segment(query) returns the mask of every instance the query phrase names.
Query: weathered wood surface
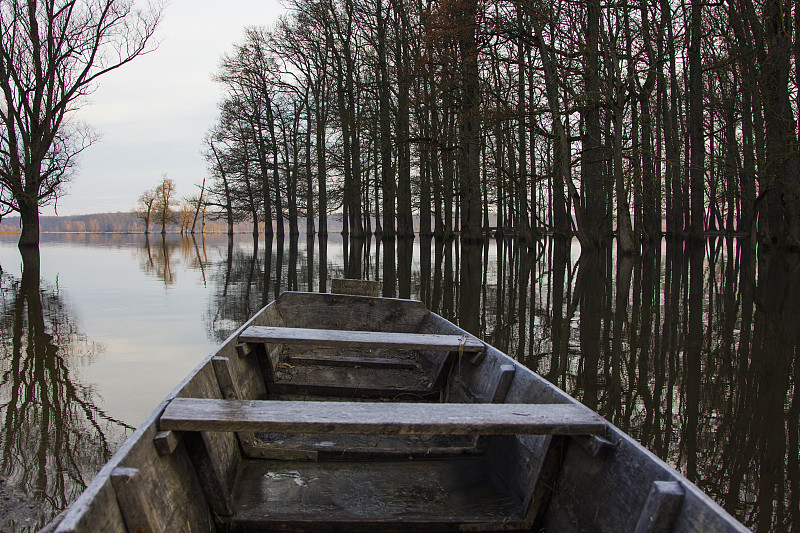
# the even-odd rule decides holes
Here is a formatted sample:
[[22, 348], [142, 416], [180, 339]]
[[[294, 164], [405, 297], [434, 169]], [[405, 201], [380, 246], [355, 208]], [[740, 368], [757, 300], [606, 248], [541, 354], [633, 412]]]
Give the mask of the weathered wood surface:
[[605, 432], [606, 423], [603, 418], [582, 406], [570, 404], [442, 404], [375, 402], [301, 402], [279, 401], [246, 401], [176, 398], [167, 406], [160, 420], [160, 429], [194, 431], [240, 431], [387, 434], [593, 434]]
[[499, 404], [504, 402], [516, 372], [516, 368], [514, 365], [502, 364], [498, 370], [496, 380], [492, 385], [490, 394], [488, 396], [489, 403]]
[[430, 313], [423, 303], [418, 301], [330, 294], [285, 292], [276, 300], [273, 307], [280, 315], [280, 320], [261, 321], [253, 325], [307, 327], [325, 329], [341, 329], [345, 327], [362, 330], [400, 332], [428, 332], [423, 329], [423, 324]]
[[256, 326], [251, 326], [244, 330], [238, 339], [243, 342], [261, 342], [275, 344], [304, 344], [330, 346], [386, 348], [474, 352], [484, 351], [485, 345], [478, 339], [468, 335], [449, 335], [341, 330]]
[[[313, 394], [337, 396], [342, 398], [365, 397], [394, 398], [398, 393], [425, 394], [430, 392], [436, 377], [435, 370], [425, 363], [420, 352], [409, 350], [371, 350], [327, 347], [311, 349], [300, 345], [288, 345], [281, 354], [280, 361], [275, 366], [269, 387], [272, 395], [302, 392]], [[320, 364], [297, 364], [316, 360]], [[363, 360], [374, 361], [360, 364]]]
[[374, 386], [369, 383], [355, 386], [339, 384], [333, 385], [321, 385], [317, 383], [301, 382], [293, 382], [291, 383], [275, 383], [270, 385], [270, 390], [274, 392], [274, 398], [283, 400], [306, 399], [316, 400], [320, 397], [325, 397], [341, 399], [349, 399], [358, 398], [388, 401], [421, 400], [434, 400], [440, 398], [440, 391], [430, 387], [402, 386], [390, 386], [386, 387]]
[[211, 447], [212, 445], [207, 433], [187, 432], [183, 434], [183, 440], [197, 475], [203, 488], [206, 500], [217, 515], [226, 516], [231, 515], [233, 510], [231, 496], [231, 490], [235, 481], [235, 475], [229, 480], [225, 478], [226, 471], [230, 471], [224, 458], [220, 458]]
[[247, 357], [252, 354], [253, 350], [253, 346], [247, 343], [238, 343], [235, 348], [237, 355], [242, 358]]
[[[86, 490], [69, 508], [56, 528], [57, 533], [93, 533], [98, 531], [120, 533], [127, 532], [112, 482], [112, 473], [119, 467], [135, 467], [138, 471], [137, 477], [146, 488], [150, 503], [162, 526], [164, 531], [213, 531], [213, 519], [182, 440], [171, 454], [160, 457], [154, 443], [157, 419], [164, 403], [150, 415], [101, 470]], [[209, 359], [205, 359], [176, 389], [170, 396], [182, 390], [194, 395], [215, 385]]]
[[347, 279], [337, 278], [331, 279], [331, 293], [361, 296], [375, 297], [379, 296], [380, 283], [378, 281], [370, 280]]
[[310, 460], [359, 460], [440, 458], [467, 455], [476, 455], [486, 450], [479, 447], [477, 437], [473, 435], [354, 435], [350, 434], [336, 435], [328, 433], [318, 434], [303, 433], [299, 434], [275, 432], [271, 433], [255, 433], [254, 446], [247, 454], [249, 458], [281, 459], [292, 458]]
[[160, 456], [164, 456], [172, 454], [179, 444], [179, 435], [171, 431], [163, 431], [156, 434], [153, 439], [154, 446]]
[[406, 359], [378, 357], [360, 357], [312, 355], [292, 355], [287, 357], [285, 362], [292, 365], [309, 365], [332, 366], [355, 368], [398, 369], [412, 370], [416, 369], [418, 365], [413, 362]]
[[588, 530], [600, 532], [634, 531], [654, 482], [658, 480], [680, 480], [686, 491], [683, 503], [674, 524], [672, 533], [684, 533], [700, 531], [711, 533], [724, 532], [744, 532], [749, 531], [689, 482], [634, 441], [620, 432], [617, 428], [610, 427], [607, 438], [614, 446], [613, 452], [602, 458], [593, 457], [571, 439], [565, 451], [558, 480], [559, 490], [554, 493], [549, 505], [543, 527], [550, 531], [566, 531], [574, 528], [576, 524], [584, 524]]
[[581, 447], [588, 454], [592, 457], [597, 459], [601, 459], [613, 451], [614, 445], [608, 440], [602, 437], [595, 435], [582, 435], [580, 436], [573, 436], [573, 441]]
[[684, 498], [684, 490], [678, 482], [672, 481], [655, 481], [651, 489], [633, 533], [669, 533], [672, 529]]
[[483, 457], [425, 461], [335, 462], [324, 463], [261, 461], [245, 463], [234, 496], [239, 506], [232, 519], [232, 531], [437, 531], [525, 529], [521, 509], [521, 500], [495, 472], [493, 466]]
[[118, 467], [111, 472], [111, 481], [128, 531], [155, 533], [160, 533], [164, 531], [156, 511], [150, 500], [151, 494], [143, 475], [141, 475], [138, 469]]
[[563, 453], [565, 438], [559, 435], [554, 435], [550, 439], [546, 452], [537, 465], [538, 469], [536, 477], [532, 479], [533, 483], [526, 494], [524, 508], [527, 516], [533, 520], [535, 528], [539, 529], [544, 519], [548, 504], [555, 490]]

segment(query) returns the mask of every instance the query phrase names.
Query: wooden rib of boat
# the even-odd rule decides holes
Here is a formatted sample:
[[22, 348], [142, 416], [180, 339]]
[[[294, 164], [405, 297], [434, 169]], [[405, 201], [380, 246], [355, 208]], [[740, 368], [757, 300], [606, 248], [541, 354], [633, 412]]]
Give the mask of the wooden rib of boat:
[[190, 374], [127, 441], [54, 527], [57, 532], [193, 531], [492, 531], [496, 530], [644, 532], [747, 531], [697, 487], [622, 432], [536, 374], [414, 301], [335, 294], [285, 293], [251, 319]]

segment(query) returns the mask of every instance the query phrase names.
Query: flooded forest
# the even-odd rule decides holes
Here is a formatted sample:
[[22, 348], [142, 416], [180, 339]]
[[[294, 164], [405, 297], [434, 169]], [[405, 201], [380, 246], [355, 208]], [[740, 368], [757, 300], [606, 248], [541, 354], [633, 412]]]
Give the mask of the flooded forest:
[[[4, 430], [0, 439], [0, 464], [3, 474], [35, 502], [35, 516], [46, 521], [75, 498], [124, 439], [198, 361], [198, 353], [211, 350], [254, 313], [286, 290], [329, 291], [331, 279], [347, 276], [378, 280], [385, 296], [421, 299], [428, 307], [514, 357], [619, 427], [689, 478], [739, 520], [756, 531], [796, 531], [800, 526], [800, 411], [797, 324], [800, 319], [800, 280], [790, 259], [756, 258], [747, 239], [715, 238], [696, 248], [675, 240], [656, 243], [640, 255], [619, 254], [613, 246], [600, 253], [585, 253], [577, 242], [547, 237], [532, 246], [508, 239], [468, 245], [456, 240], [422, 238], [394, 240], [304, 237], [248, 238], [162, 236], [78, 235], [43, 235], [43, 266], [57, 260], [61, 266], [17, 273], [12, 242], [0, 242], [0, 303], [3, 350], [0, 387]], [[123, 288], [116, 281], [121, 273], [129, 282]]]
[[[181, 236], [166, 231], [180, 219], [170, 179], [143, 193], [135, 212], [147, 228], [144, 234], [43, 235], [39, 245], [38, 203], [60, 191], [60, 180], [33, 195], [0, 179], [3, 212], [20, 211], [18, 196], [36, 204], [36, 245], [17, 247], [0, 235], [0, 488], [13, 486], [25, 505], [1, 516], [0, 530], [38, 529], [73, 501], [134, 428], [207, 351], [284, 290], [328, 291], [333, 277], [378, 279], [383, 296], [415, 299], [512, 356], [603, 416], [685, 475], [739, 520], [756, 531], [800, 531], [800, 146], [797, 129], [800, 106], [800, 4], [786, 0], [730, 0], [714, 3], [637, 0], [623, 3], [448, 0], [286, 0], [286, 14], [272, 26], [250, 26], [222, 57], [214, 77], [222, 89], [218, 118], [203, 140], [208, 175], [182, 209]], [[204, 234], [205, 219], [223, 220], [229, 235]], [[253, 235], [233, 234], [246, 223]]]
[[[365, 1], [311, 2], [291, 0], [288, 13], [271, 28], [252, 26], [222, 59], [214, 75], [223, 91], [218, 120], [207, 132], [205, 149], [210, 177], [195, 202], [206, 211], [229, 222], [251, 220], [254, 233], [313, 232], [327, 234], [332, 223], [353, 238], [377, 232], [384, 238], [459, 235], [462, 241], [480, 241], [486, 233], [518, 237], [532, 244], [539, 235], [577, 236], [583, 249], [603, 250], [615, 235], [621, 252], [638, 253], [664, 236], [702, 241], [708, 233], [748, 235], [766, 248], [796, 249], [800, 244], [797, 54], [800, 41], [791, 29], [799, 14], [795, 4], [778, 0], [733, 0], [718, 4], [562, 2], [545, 3], [450, 0], [434, 3]], [[164, 201], [153, 221], [164, 220]], [[153, 202], [140, 206], [149, 215]]]
[[[761, 531], [798, 529], [798, 327], [796, 298], [800, 241], [800, 145], [798, 141], [800, 6], [783, 0], [729, 0], [719, 3], [560, 1], [547, 3], [458, 0], [432, 2], [291, 0], [288, 14], [271, 28], [251, 27], [223, 58], [215, 75], [225, 92], [218, 121], [209, 131], [204, 146], [211, 176], [205, 204], [229, 222], [251, 220], [254, 235], [327, 235], [332, 226], [350, 240], [344, 275], [370, 277], [361, 250], [371, 238], [384, 255], [383, 290], [385, 295], [407, 296], [416, 290], [429, 306], [512, 353], [670, 461], [751, 527]], [[404, 251], [419, 239], [420, 278], [411, 282]], [[486, 287], [487, 249], [497, 250], [497, 289]]]

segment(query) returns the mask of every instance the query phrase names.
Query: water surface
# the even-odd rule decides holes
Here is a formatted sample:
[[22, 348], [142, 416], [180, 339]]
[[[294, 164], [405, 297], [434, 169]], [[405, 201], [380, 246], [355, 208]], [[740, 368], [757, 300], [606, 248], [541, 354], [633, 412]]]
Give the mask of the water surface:
[[[799, 358], [800, 280], [797, 257], [776, 254], [757, 257], [748, 242], [712, 240], [697, 248], [665, 242], [635, 258], [617, 258], [613, 250], [581, 256], [578, 244], [544, 239], [532, 248], [493, 240], [480, 247], [418, 238], [411, 242], [349, 242], [336, 235], [323, 242], [305, 237], [254, 241], [247, 235], [198, 238], [158, 235], [43, 235], [39, 258], [21, 257], [14, 236], [0, 236], [0, 417], [4, 430], [0, 439], [0, 473], [31, 498], [38, 523], [44, 523], [74, 499], [119, 445], [178, 382], [239, 325], [284, 290], [328, 291], [332, 277], [377, 278], [386, 296], [422, 299], [430, 308], [504, 350], [622, 428], [701, 487], [746, 525], [759, 531], [800, 530]], [[22, 529], [20, 524], [5, 522], [0, 530]]]

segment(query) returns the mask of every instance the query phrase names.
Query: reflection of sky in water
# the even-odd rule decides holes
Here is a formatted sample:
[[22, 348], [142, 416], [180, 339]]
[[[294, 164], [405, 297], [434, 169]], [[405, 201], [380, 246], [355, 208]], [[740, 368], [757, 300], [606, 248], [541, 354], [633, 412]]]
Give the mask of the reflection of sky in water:
[[[167, 393], [213, 348], [204, 329], [202, 315], [206, 307], [206, 297], [200, 272], [182, 267], [173, 284], [167, 287], [154, 276], [146, 274], [132, 258], [138, 256], [141, 244], [113, 247], [78, 244], [52, 244], [44, 242], [41, 247], [41, 277], [46, 282], [58, 285], [62, 296], [69, 302], [81, 330], [88, 338], [104, 347], [104, 354], [93, 357], [90, 365], [73, 371], [79, 372], [82, 381], [93, 386], [100, 398], [99, 402], [108, 415], [134, 426], [138, 425]], [[20, 261], [14, 238], [4, 238], [0, 244], [0, 266], [19, 275]]]
[[[220, 334], [226, 335], [259, 308], [263, 304], [260, 289], [254, 289], [247, 305], [240, 302], [247, 287], [247, 272], [253, 246], [249, 235], [237, 235], [234, 242], [232, 270], [227, 291], [223, 294], [227, 255], [227, 238], [223, 235], [209, 235], [195, 247], [191, 240], [168, 234], [166, 251], [159, 234], [151, 235], [149, 253], [142, 235], [43, 235], [40, 248], [42, 281], [59, 287], [61, 297], [67, 301], [82, 333], [104, 349], [89, 362], [72, 369], [82, 382], [93, 387], [98, 405], [111, 417], [136, 427], [153, 409], [220, 341]], [[22, 273], [16, 235], [0, 235], [0, 267], [17, 277]], [[327, 250], [328, 277], [342, 277], [343, 253], [341, 235], [329, 236]], [[306, 235], [298, 237], [297, 280], [299, 290], [307, 290]], [[287, 234], [283, 243], [281, 291], [287, 288], [290, 259], [290, 240]], [[364, 256], [365, 269], [369, 263], [369, 277], [375, 279], [377, 246], [373, 240], [369, 254]], [[263, 236], [259, 246], [259, 259], [254, 275], [259, 284], [263, 283], [264, 243]], [[316, 240], [313, 259], [314, 289], [318, 290], [319, 244]], [[412, 271], [419, 272], [419, 239], [414, 244]], [[277, 237], [273, 242], [271, 271], [277, 267]], [[220, 315], [214, 325], [217, 331], [210, 332], [209, 312]], [[268, 300], [274, 298], [275, 282], [271, 279]], [[418, 287], [412, 287], [412, 297], [419, 297]]]

